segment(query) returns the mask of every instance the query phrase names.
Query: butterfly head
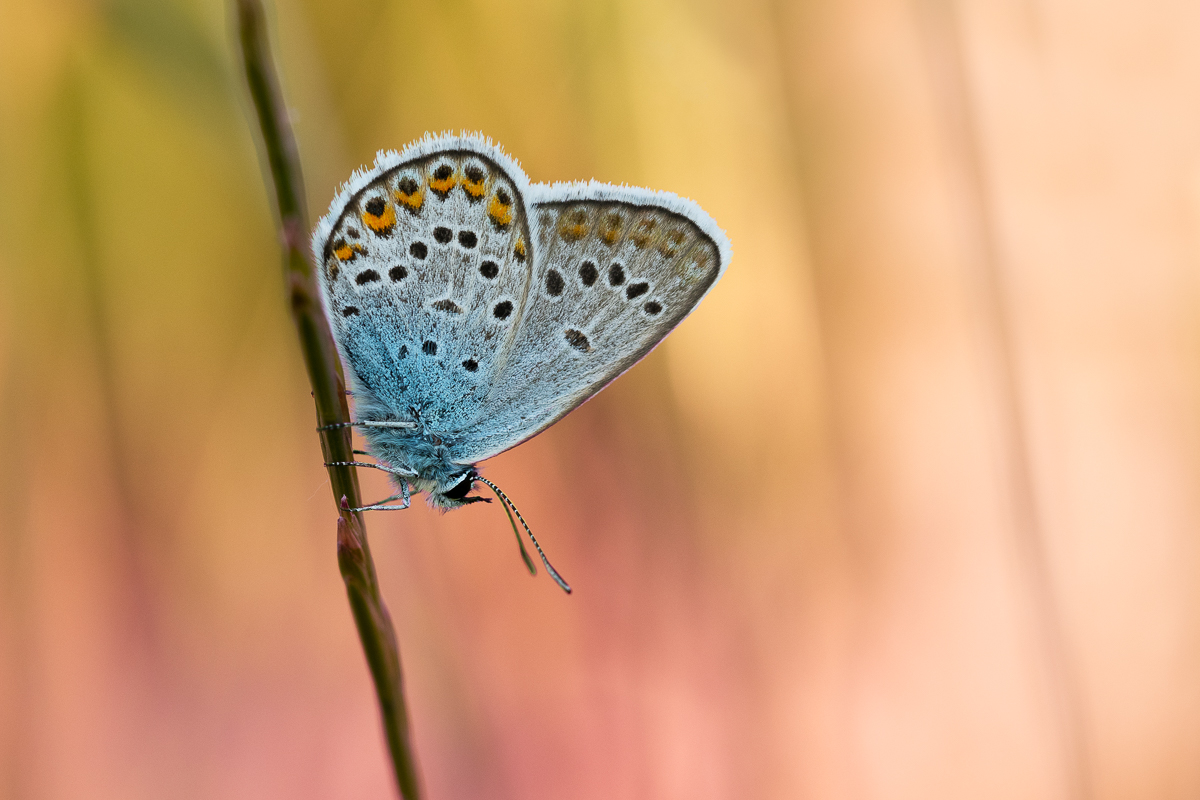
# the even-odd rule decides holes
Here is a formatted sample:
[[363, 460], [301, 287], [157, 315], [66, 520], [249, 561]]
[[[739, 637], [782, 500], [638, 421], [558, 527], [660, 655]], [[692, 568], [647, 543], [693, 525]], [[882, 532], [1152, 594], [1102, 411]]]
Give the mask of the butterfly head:
[[436, 506], [447, 510], [478, 502], [490, 502], [489, 498], [469, 495], [474, 486], [478, 474], [473, 467], [459, 475], [451, 476], [448, 484], [429, 491], [430, 502]]
[[478, 502], [490, 502], [489, 498], [470, 495], [479, 475], [473, 467], [465, 468], [461, 465], [449, 465], [452, 469], [440, 469], [426, 470], [407, 480], [415, 491], [425, 493], [431, 506], [444, 510], [450, 510]]

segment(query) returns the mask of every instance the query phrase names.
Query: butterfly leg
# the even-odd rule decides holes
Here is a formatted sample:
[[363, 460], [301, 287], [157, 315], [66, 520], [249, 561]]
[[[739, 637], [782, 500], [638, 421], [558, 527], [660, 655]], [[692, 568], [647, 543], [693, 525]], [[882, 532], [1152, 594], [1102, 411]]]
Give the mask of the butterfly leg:
[[359, 421], [357, 422], [344, 422], [334, 423], [318, 427], [316, 431], [321, 432], [349, 427], [363, 427], [397, 429], [411, 429], [417, 427], [417, 423], [408, 421]]
[[[377, 503], [357, 508], [348, 509], [353, 512], [359, 512], [369, 510], [402, 510], [410, 508], [410, 497], [407, 482], [403, 482], [401, 493], [382, 500]], [[396, 500], [402, 500], [402, 505], [385, 505]]]
[[[326, 462], [324, 466], [348, 466], [372, 468], [384, 471], [390, 474], [408, 477], [416, 476], [416, 472], [409, 470], [381, 465], [367, 462], [351, 461], [339, 462]], [[362, 451], [355, 451], [356, 453]]]

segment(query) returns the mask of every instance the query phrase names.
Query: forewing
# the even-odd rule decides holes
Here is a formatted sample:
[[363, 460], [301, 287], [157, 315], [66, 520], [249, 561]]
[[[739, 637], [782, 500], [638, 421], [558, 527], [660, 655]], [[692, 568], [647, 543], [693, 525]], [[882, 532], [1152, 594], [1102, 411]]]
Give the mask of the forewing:
[[496, 375], [479, 421], [460, 438], [474, 449], [455, 453], [460, 460], [473, 462], [497, 454], [548, 427], [641, 359], [693, 310], [723, 272], [731, 256], [727, 239], [711, 218], [695, 204], [666, 193], [593, 183], [531, 187], [529, 194], [533, 234], [533, 278], [509, 355]]
[[421, 420], [425, 431], [449, 437], [475, 419], [512, 342], [530, 281], [529, 228], [522, 195], [528, 183], [519, 168], [483, 140], [474, 138], [424, 141], [413, 154], [380, 156], [374, 169], [353, 179], [314, 234], [314, 252], [320, 263], [323, 298], [337, 342], [356, 382], [360, 409], [374, 400], [386, 408], [393, 420]]

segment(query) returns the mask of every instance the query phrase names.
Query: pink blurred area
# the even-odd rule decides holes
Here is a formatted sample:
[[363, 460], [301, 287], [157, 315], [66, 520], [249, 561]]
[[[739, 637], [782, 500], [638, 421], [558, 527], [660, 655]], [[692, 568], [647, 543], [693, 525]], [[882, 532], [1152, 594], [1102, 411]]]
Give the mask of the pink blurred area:
[[[499, 141], [537, 181], [596, 179], [666, 189], [695, 199], [727, 230], [735, 250], [731, 270], [695, 314], [643, 363], [547, 433], [483, 466], [517, 503], [576, 593], [524, 573], [505, 517], [495, 504], [439, 515], [422, 506], [368, 520], [377, 566], [399, 637], [423, 782], [429, 798], [1063, 798], [1069, 800], [1200, 797], [1200, 46], [1200, 5], [1168, 0], [860, 0], [355, 3], [280, 1], [270, 14], [315, 220], [353, 169], [432, 130], [480, 130]], [[271, 209], [223, 4], [214, 0], [58, 0], [0, 6], [0, 798], [365, 798], [393, 793], [372, 691], [336, 565], [334, 513], [302, 365], [285, 303]], [[385, 482], [364, 475], [367, 497], [385, 496]]]

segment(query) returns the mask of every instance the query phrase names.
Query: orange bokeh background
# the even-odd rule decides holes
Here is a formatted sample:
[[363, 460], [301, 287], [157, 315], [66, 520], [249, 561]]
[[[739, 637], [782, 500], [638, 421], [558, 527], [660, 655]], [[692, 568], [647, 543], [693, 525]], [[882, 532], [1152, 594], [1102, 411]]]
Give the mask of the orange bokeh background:
[[[576, 594], [524, 573], [504, 516], [495, 504], [439, 515], [424, 507], [368, 519], [377, 566], [401, 645], [418, 756], [428, 798], [1188, 798], [1200, 795], [1200, 285], [1200, 5], [1166, 0], [765, 0], [437, 3], [282, 0], [269, 12], [315, 220], [353, 169], [432, 130], [480, 130], [502, 143], [536, 181], [595, 179], [661, 188], [694, 198], [729, 232], [732, 268], [694, 315], [642, 364], [542, 436], [485, 464], [485, 472], [514, 498]], [[216, 0], [0, 0], [0, 798], [367, 798], [393, 792], [369, 679], [334, 558], [334, 513], [297, 344], [285, 305], [272, 213], [223, 3]], [[366, 497], [385, 496], [385, 482], [365, 474]]]

